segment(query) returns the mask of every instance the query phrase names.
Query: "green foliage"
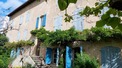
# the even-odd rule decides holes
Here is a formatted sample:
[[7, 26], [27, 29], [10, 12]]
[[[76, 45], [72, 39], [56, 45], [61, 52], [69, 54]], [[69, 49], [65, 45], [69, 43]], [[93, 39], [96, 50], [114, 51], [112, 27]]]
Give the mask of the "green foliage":
[[36, 68], [29, 63], [26, 63], [25, 66], [21, 67], [24, 68]]
[[62, 57], [61, 57], [59, 62], [61, 63], [59, 65], [58, 68], [64, 68], [64, 60], [66, 60]]
[[4, 35], [0, 34], [0, 46], [6, 45], [5, 44], [7, 41], [8, 43], [8, 38]]
[[0, 58], [0, 68], [4, 68], [4, 63]]
[[[36, 34], [36, 36], [39, 40], [41, 40], [41, 42], [43, 42], [45, 45], [62, 45], [65, 44], [65, 45], [75, 40], [78, 38], [78, 32], [77, 31], [76, 32], [74, 28], [70, 28], [69, 30], [56, 30], [55, 32], [51, 31], [51, 32], [44, 30], [44, 28], [40, 28]], [[34, 30], [33, 30], [34, 33]], [[37, 31], [37, 30], [36, 31]], [[43, 30], [44, 30], [44, 31]]]
[[[97, 2], [95, 3], [95, 7], [86, 6], [83, 11], [80, 12], [81, 17], [82, 16], [85, 15], [87, 17], [91, 15], [98, 16], [102, 17], [101, 18], [101, 19], [96, 22], [96, 26], [99, 27], [104, 27], [102, 26], [106, 25], [110, 26], [115, 29], [117, 26], [122, 32], [121, 16], [122, 18], [122, 11], [117, 10], [110, 7], [109, 2], [110, 4], [110, 0], [105, 1], [101, 2], [103, 1], [99, 2]], [[71, 3], [75, 3], [78, 1], [76, 0], [71, 0], [73, 1], [67, 0], [58, 0], [59, 9], [62, 11], [67, 9], [67, 8], [70, 2]], [[65, 22], [70, 22], [72, 20], [72, 16], [71, 16], [66, 13], [65, 17], [66, 15]], [[109, 9], [108, 10], [106, 13], [102, 14], [102, 16], [100, 16], [102, 12], [102, 11], [105, 7]], [[113, 17], [110, 16], [113, 15]]]
[[47, 30], [40, 32], [42, 31], [40, 30], [45, 28], [41, 28], [36, 34], [36, 36], [40, 41], [41, 39], [41, 42], [45, 45], [63, 45], [72, 44], [72, 42], [80, 40], [78, 41], [94, 41], [92, 42], [97, 41], [105, 41], [111, 39], [116, 39], [120, 40], [122, 38], [122, 34], [121, 30], [117, 29], [119, 28], [112, 29], [100, 27], [98, 28], [97, 26], [96, 28], [92, 28], [89, 30], [87, 29], [81, 32], [76, 31], [74, 28], [71, 28], [67, 30], [56, 30], [55, 32], [51, 31], [52, 32], [46, 31]]
[[0, 68], [8, 68], [8, 65], [10, 60], [9, 56], [10, 58], [10, 49], [7, 49], [2, 46], [0, 46]]
[[28, 40], [26, 41], [22, 40], [17, 42], [14, 42], [10, 43], [12, 42], [7, 42], [5, 45], [5, 47], [9, 49], [21, 47], [26, 46], [30, 46], [34, 45], [34, 42]]
[[83, 53], [81, 54], [77, 54], [77, 58], [75, 58], [74, 62], [73, 60], [74, 65], [73, 68], [99, 68], [99, 64], [95, 58], [92, 58], [88, 55]]
[[95, 7], [91, 7], [87, 6], [85, 8], [81, 13], [80, 11], [81, 16], [84, 15], [88, 17], [89, 15], [93, 15], [97, 16], [101, 14], [102, 11], [105, 7], [108, 8], [108, 12], [107, 10], [106, 13], [105, 13], [101, 16], [101, 20], [99, 20], [96, 22], [96, 26], [99, 27], [104, 27], [102, 26], [106, 25], [110, 26], [115, 29], [117, 27], [121, 30], [122, 30], [121, 19], [120, 17], [122, 17], [122, 12], [117, 10], [110, 7], [109, 6], [109, 1], [111, 0], [109, 0], [105, 2], [97, 2], [95, 5]]
[[61, 11], [65, 10], [68, 6], [70, 3], [76, 3], [78, 1], [76, 0], [58, 0], [58, 5]]

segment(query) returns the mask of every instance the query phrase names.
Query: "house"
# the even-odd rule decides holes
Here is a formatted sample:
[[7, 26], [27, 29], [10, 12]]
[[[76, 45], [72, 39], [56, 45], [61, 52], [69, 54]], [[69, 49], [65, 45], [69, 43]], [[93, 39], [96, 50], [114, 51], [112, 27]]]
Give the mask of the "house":
[[[73, 16], [73, 20], [69, 23], [64, 21], [65, 15], [65, 11], [60, 11], [60, 9], [58, 7], [58, 0], [40, 0], [38, 1], [34, 0], [29, 0], [23, 4], [19, 7], [9, 14], [7, 15], [10, 17], [10, 21], [11, 25], [10, 31], [7, 32], [7, 37], [8, 37], [10, 42], [16, 42], [22, 40], [30, 40], [36, 43], [34, 44], [36, 45], [29, 47], [24, 47], [23, 50], [23, 55], [20, 55], [20, 49], [17, 49], [17, 53], [13, 50], [12, 49], [11, 55], [17, 56], [16, 57], [11, 64], [13, 66], [11, 67], [16, 67], [20, 66], [20, 68], [23, 64], [24, 63], [20, 60], [23, 59], [27, 62], [30, 62], [30, 64], [35, 65], [36, 63], [33, 58], [39, 60], [38, 57], [39, 56], [43, 57], [45, 59], [45, 63], [48, 64], [52, 64], [53, 62], [55, 66], [58, 66], [58, 62], [59, 62], [58, 56], [59, 50], [57, 49], [45, 48], [44, 46], [40, 46], [40, 43], [38, 43], [38, 40], [30, 34], [30, 31], [35, 29], [39, 29], [39, 28], [43, 27], [47, 30], [52, 31], [54, 31], [58, 29], [62, 30], [66, 30], [74, 26], [76, 30], [81, 31], [82, 31], [85, 29], [90, 29], [90, 28], [95, 26], [96, 23], [95, 22], [100, 19], [99, 17], [91, 16], [90, 17], [80, 16], [78, 13], [84, 9], [86, 5], [90, 6], [94, 6], [95, 2], [97, 2], [97, 0], [78, 0], [76, 4], [70, 4], [67, 10], [67, 12], [68, 14]], [[82, 45], [84, 43], [80, 44], [79, 46], [83, 45], [81, 47], [77, 47], [73, 49], [76, 51], [81, 51], [83, 47], [86, 51], [87, 52], [91, 55], [95, 55], [99, 61], [100, 59], [101, 61], [100, 51], [102, 47], [97, 47], [97, 44], [93, 44], [89, 43], [88, 44]], [[69, 61], [66, 61], [66, 68], [71, 68], [71, 58], [68, 57]], [[119, 47], [119, 49], [117, 48], [111, 47], [107, 49], [116, 50], [118, 49], [118, 51], [116, 52], [120, 53], [121, 51]], [[104, 54], [103, 51], [108, 50], [105, 48], [104, 47], [102, 53]], [[70, 48], [68, 47], [65, 48], [69, 51], [70, 51]], [[106, 7], [103, 11], [103, 13], [107, 10]], [[102, 68], [108, 68], [103, 66], [102, 66]], [[103, 61], [102, 62], [102, 64], [105, 62], [107, 61]], [[103, 60], [106, 58], [102, 58], [102, 59]], [[51, 54], [52, 52], [53, 50], [53, 54]], [[67, 51], [66, 54], [68, 55]], [[118, 46], [120, 45], [118, 44], [117, 44]], [[108, 56], [107, 53], [106, 56]], [[92, 45], [94, 46], [89, 46]], [[105, 57], [104, 55], [102, 56]], [[113, 59], [115, 59], [114, 57]], [[110, 43], [111, 45], [111, 42]], [[111, 49], [112, 48], [114, 49]]]

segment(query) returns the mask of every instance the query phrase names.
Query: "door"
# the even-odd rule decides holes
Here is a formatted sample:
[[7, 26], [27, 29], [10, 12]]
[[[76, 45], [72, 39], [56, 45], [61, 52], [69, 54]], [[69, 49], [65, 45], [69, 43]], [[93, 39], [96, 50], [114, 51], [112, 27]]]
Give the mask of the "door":
[[121, 49], [117, 47], [109, 46], [102, 48], [101, 51], [101, 56], [102, 68], [122, 68], [122, 64], [121, 55]]

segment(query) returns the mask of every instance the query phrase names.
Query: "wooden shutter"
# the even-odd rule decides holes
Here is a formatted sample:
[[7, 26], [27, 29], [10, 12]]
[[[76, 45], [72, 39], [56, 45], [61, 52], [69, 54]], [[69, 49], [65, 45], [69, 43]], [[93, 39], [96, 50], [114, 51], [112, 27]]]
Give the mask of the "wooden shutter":
[[41, 24], [44, 28], [46, 25], [46, 14], [42, 17], [42, 22]]
[[59, 30], [61, 30], [62, 24], [62, 16], [59, 16], [55, 18], [54, 25], [54, 31]]
[[27, 40], [27, 29], [25, 29], [24, 32], [24, 37], [23, 35], [24, 38], [22, 39]]
[[16, 56], [19, 56], [20, 54], [20, 48], [17, 48], [17, 51]]
[[56, 62], [56, 66], [58, 66], [59, 60], [59, 48], [57, 48], [57, 53]]
[[74, 15], [73, 18], [73, 24], [74, 28], [78, 31], [82, 31], [83, 29], [84, 18], [83, 20], [84, 17], [82, 16], [80, 16], [79, 12], [83, 10], [84, 9], [76, 9], [73, 14]]
[[51, 64], [52, 58], [52, 49], [51, 48], [47, 48], [46, 51], [45, 63], [47, 64]]
[[11, 50], [10, 58], [14, 58], [15, 56], [15, 50], [13, 50], [15, 49]]
[[19, 24], [21, 25], [23, 21], [23, 16], [20, 16], [20, 23]]
[[19, 42], [20, 38], [20, 32], [18, 31], [17, 39]]
[[66, 68], [71, 68], [71, 62], [72, 64], [71, 60], [72, 62], [72, 57], [71, 48], [67, 46], [66, 47]]
[[36, 22], [36, 29], [38, 29], [39, 19], [39, 17], [37, 17]]
[[30, 17], [30, 13], [28, 11], [26, 14], [26, 22], [29, 22]]

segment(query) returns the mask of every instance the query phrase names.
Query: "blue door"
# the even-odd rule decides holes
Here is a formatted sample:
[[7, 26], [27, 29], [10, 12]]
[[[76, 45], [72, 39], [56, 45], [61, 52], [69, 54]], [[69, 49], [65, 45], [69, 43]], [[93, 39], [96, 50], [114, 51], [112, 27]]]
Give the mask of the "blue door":
[[102, 68], [122, 68], [122, 64], [121, 55], [121, 49], [116, 47], [110, 46], [108, 46], [101, 49], [101, 56]]

